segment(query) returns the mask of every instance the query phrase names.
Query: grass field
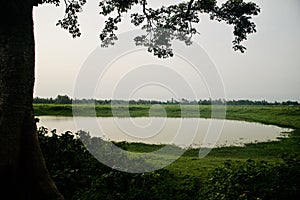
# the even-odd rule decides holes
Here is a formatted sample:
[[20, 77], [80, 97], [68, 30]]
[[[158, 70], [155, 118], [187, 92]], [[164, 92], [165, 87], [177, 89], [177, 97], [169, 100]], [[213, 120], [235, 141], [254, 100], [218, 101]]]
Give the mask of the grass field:
[[[254, 144], [248, 144], [243, 147], [223, 147], [212, 149], [210, 153], [204, 158], [198, 158], [199, 149], [191, 149], [185, 152], [186, 153], [166, 168], [177, 174], [186, 175], [184, 174], [205, 177], [209, 171], [224, 163], [227, 160], [235, 160], [244, 161], [248, 159], [259, 160], [265, 160], [271, 162], [282, 162], [281, 158], [283, 154], [300, 154], [300, 106], [226, 106], [226, 119], [237, 120], [241, 120], [251, 122], [259, 122], [265, 124], [270, 124], [294, 129], [289, 138], [283, 138], [279, 141]], [[131, 117], [145, 117], [149, 116], [149, 109], [152, 116], [157, 116], [178, 117], [196, 117], [211, 118], [211, 106], [202, 106], [188, 105], [181, 107], [177, 105], [163, 105], [165, 112], [161, 112], [161, 107], [152, 107], [149, 105], [135, 105], [129, 107], [129, 112]], [[128, 117], [128, 108], [120, 105], [115, 105], [112, 110], [111, 105], [98, 105], [94, 108], [89, 105], [76, 105], [75, 110], [83, 116], [93, 116], [110, 117], [114, 116], [121, 117]], [[72, 105], [47, 105], [35, 104], [34, 108], [36, 116], [43, 115], [72, 116]], [[158, 145], [151, 145], [130, 143], [126, 144], [126, 150], [137, 152], [150, 152], [162, 147]], [[222, 117], [225, 106], [214, 106], [214, 118]], [[156, 160], [164, 159], [163, 155]]]
[[[182, 106], [176, 105], [163, 105], [163, 110], [161, 107], [146, 105], [131, 105], [129, 108], [121, 105], [114, 105], [113, 107], [110, 105], [97, 105], [94, 107], [90, 105], [75, 105], [73, 109], [78, 115], [85, 116], [112, 117], [130, 117], [141, 117], [148, 117], [150, 112], [150, 116], [155, 117], [167, 116], [168, 117], [195, 117], [210, 118], [211, 116], [212, 107], [204, 105], [199, 106], [193, 105], [186, 105]], [[300, 128], [300, 106], [225, 106], [214, 106], [213, 109], [214, 113], [213, 118], [222, 118], [225, 110], [226, 110], [226, 119], [241, 120], [252, 122], [259, 122], [265, 124], [270, 124], [290, 128]], [[73, 116], [72, 105], [68, 104], [67, 105], [53, 104], [34, 104], [35, 116], [47, 115], [64, 116]]]

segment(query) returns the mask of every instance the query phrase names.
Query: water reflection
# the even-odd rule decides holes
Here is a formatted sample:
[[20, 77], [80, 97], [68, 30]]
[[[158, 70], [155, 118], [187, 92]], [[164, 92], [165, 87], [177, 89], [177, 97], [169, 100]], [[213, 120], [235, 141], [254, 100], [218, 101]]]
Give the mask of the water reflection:
[[[73, 117], [39, 116], [40, 121], [38, 126], [43, 126], [49, 128], [49, 130], [56, 129], [58, 133], [69, 131], [75, 132], [79, 130], [83, 130], [88, 131], [91, 135], [104, 138], [115, 141], [140, 142], [154, 144], [173, 144], [185, 147], [189, 146], [200, 147], [210, 146], [209, 141], [203, 142], [206, 133], [208, 133], [209, 124], [214, 120], [214, 124], [222, 123], [225, 122], [223, 128], [219, 138], [218, 138], [216, 146], [228, 146], [232, 145], [236, 146], [240, 146], [246, 143], [251, 143], [277, 140], [277, 137], [283, 136], [283, 133], [291, 131], [290, 129], [286, 129], [270, 125], [264, 125], [257, 123], [252, 123], [240, 121], [226, 120], [224, 121], [215, 119], [191, 118], [157, 118], [153, 117], [149, 118], [131, 118], [83, 117], [76, 117], [77, 124], [74, 122]], [[94, 124], [96, 119], [97, 125]]]

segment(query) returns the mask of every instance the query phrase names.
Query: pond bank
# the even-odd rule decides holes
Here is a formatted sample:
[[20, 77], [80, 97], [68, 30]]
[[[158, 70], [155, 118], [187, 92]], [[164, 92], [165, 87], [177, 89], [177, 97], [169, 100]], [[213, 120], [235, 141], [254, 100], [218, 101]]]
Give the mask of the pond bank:
[[[252, 122], [259, 122], [259, 123], [276, 125], [281, 127], [295, 129], [290, 133], [290, 137], [281, 139], [280, 141], [259, 143], [255, 144], [248, 144], [243, 147], [223, 147], [214, 149], [204, 158], [198, 159], [199, 149], [191, 149], [185, 152], [186, 153], [169, 166], [166, 168], [175, 173], [204, 176], [209, 171], [222, 164], [227, 160], [235, 160], [244, 161], [248, 159], [259, 160], [266, 160], [272, 162], [282, 162], [281, 158], [283, 154], [300, 154], [300, 106], [227, 106], [226, 115], [226, 119], [238, 120]], [[49, 115], [72, 116], [72, 105], [34, 105], [36, 116], [41, 115]], [[195, 110], [200, 109], [200, 117], [207, 118], [211, 117], [211, 110], [210, 106], [187, 106], [187, 109], [191, 109], [190, 117], [199, 117], [199, 113], [195, 112]], [[137, 117], [148, 116], [150, 105], [136, 105], [131, 107], [130, 111], [131, 115]], [[155, 145], [137, 144], [127, 144], [127, 149], [130, 151], [144, 151], [146, 148], [149, 152], [156, 149], [160, 146]], [[96, 105], [96, 116], [112, 117], [112, 113], [110, 105]], [[165, 105], [166, 112], [168, 113], [168, 117], [176, 117], [180, 116], [180, 107], [175, 105]], [[89, 116], [91, 111], [91, 107], [87, 105], [79, 105], [77, 107], [86, 111], [83, 115]], [[220, 106], [219, 108], [221, 112], [224, 107]], [[122, 105], [117, 108], [122, 111]], [[120, 113], [120, 117], [124, 114]]]

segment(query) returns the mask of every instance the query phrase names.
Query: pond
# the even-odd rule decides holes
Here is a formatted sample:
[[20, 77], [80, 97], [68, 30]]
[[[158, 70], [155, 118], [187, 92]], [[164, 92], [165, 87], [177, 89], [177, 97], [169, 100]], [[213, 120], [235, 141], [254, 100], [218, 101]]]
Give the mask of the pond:
[[56, 129], [57, 133], [61, 133], [67, 131], [76, 132], [82, 130], [89, 132], [91, 136], [100, 137], [108, 140], [115, 141], [140, 142], [150, 144], [174, 144], [183, 147], [208, 147], [231, 146], [241, 146], [247, 143], [252, 143], [278, 140], [278, 137], [285, 137], [286, 133], [292, 130], [286, 129], [271, 125], [265, 125], [257, 123], [252, 123], [241, 121], [197, 118], [163, 118], [155, 117], [127, 118], [93, 117], [77, 117], [39, 116], [40, 121], [38, 127], [43, 126], [51, 130]]

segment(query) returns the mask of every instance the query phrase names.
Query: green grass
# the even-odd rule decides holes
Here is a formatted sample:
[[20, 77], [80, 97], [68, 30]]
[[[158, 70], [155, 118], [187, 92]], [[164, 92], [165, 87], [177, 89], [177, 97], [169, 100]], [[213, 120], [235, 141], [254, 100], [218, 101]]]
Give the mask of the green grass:
[[[210, 153], [204, 158], [198, 158], [199, 149], [191, 149], [185, 152], [185, 154], [166, 168], [177, 174], [185, 175], [185, 174], [204, 177], [212, 170], [224, 163], [227, 160], [237, 160], [244, 161], [248, 159], [259, 160], [265, 160], [271, 162], [282, 162], [281, 156], [284, 154], [300, 154], [300, 106], [227, 106], [226, 115], [226, 119], [237, 120], [241, 120], [251, 122], [257, 122], [265, 124], [270, 124], [288, 128], [293, 128], [294, 130], [290, 135], [290, 137], [282, 139], [278, 141], [253, 144], [247, 144], [243, 147], [223, 147], [212, 149]], [[128, 117], [128, 108], [121, 105], [117, 105], [113, 106], [113, 113], [110, 105], [98, 105], [94, 108], [89, 105], [76, 105], [75, 110], [83, 116], [93, 116], [93, 111], [96, 116], [107, 117], [117, 116], [120, 117]], [[181, 107], [177, 105], [163, 105], [168, 117], [196, 117], [211, 118], [211, 106], [202, 106], [190, 105]], [[43, 115], [72, 116], [72, 105], [43, 105], [37, 104], [34, 107], [36, 116]], [[149, 117], [149, 108], [152, 116], [165, 116], [158, 107], [152, 107], [151, 110], [149, 105], [135, 105], [129, 107], [129, 112], [131, 117]], [[138, 152], [149, 152], [154, 151], [162, 147], [161, 145], [150, 145], [138, 143], [125, 143], [121, 146], [129, 151]], [[214, 106], [214, 117], [218, 118], [222, 117], [222, 112], [225, 106]], [[162, 155], [156, 158], [158, 163], [162, 159], [169, 159], [166, 155]]]
[[[166, 168], [175, 174], [182, 175], [190, 175], [202, 177], [206, 177], [210, 171], [214, 170], [218, 166], [222, 165], [226, 161], [230, 160], [235, 161], [245, 161], [249, 159], [260, 161], [264, 160], [270, 163], [275, 163], [282, 162], [282, 155], [300, 154], [300, 131], [297, 129], [291, 134], [289, 138], [285, 138], [278, 141], [248, 144], [242, 147], [233, 146], [229, 147], [222, 147], [211, 149], [210, 153], [204, 158], [199, 158], [199, 149], [190, 149], [186, 151], [183, 155], [170, 165]], [[135, 152], [150, 152], [155, 151], [163, 147], [165, 145], [153, 145], [138, 143], [129, 143], [123, 142], [122, 147], [128, 151]], [[153, 158], [152, 163], [159, 162], [163, 160], [173, 159], [171, 158], [170, 153], [165, 155], [161, 154]]]
[[[178, 105], [163, 105], [165, 111], [156, 106], [152, 107], [149, 105], [132, 105], [128, 107], [120, 105], [114, 105], [112, 108], [111, 105], [97, 105], [94, 107], [90, 105], [75, 105], [72, 109], [72, 105], [48, 104], [34, 104], [35, 116], [47, 115], [64, 116], [73, 116], [73, 109], [77, 115], [86, 116], [111, 117], [149, 117], [149, 110], [150, 112], [150, 116], [157, 117], [193, 117], [210, 118], [212, 109], [211, 106], [206, 106], [186, 105], [181, 107]], [[300, 128], [300, 106], [226, 106], [228, 107], [220, 106], [214, 106], [213, 109], [214, 113], [213, 118], [222, 118], [224, 109], [226, 109], [226, 119], [241, 120], [252, 122], [259, 122], [265, 124], [270, 124], [290, 128]]]
[[251, 122], [259, 122], [264, 124], [268, 124], [277, 125], [277, 126], [290, 128], [299, 129], [300, 127], [300, 106], [228, 106], [227, 109], [226, 118], [229, 119], [239, 120], [243, 120]]
[[282, 156], [286, 154], [288, 155], [300, 153], [300, 130], [298, 129], [291, 134], [289, 138], [285, 138], [278, 141], [268, 142], [253, 144], [247, 144], [243, 147], [223, 147], [212, 149], [210, 153], [206, 157], [202, 158], [198, 158], [199, 149], [188, 150], [186, 153], [175, 162], [168, 166], [168, 169], [174, 172], [205, 177], [209, 171], [214, 170], [218, 166], [222, 164], [228, 160], [236, 161], [237, 160], [241, 161], [245, 161], [249, 159], [260, 161], [264, 160], [272, 163], [277, 162], [282, 162]]

